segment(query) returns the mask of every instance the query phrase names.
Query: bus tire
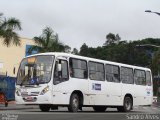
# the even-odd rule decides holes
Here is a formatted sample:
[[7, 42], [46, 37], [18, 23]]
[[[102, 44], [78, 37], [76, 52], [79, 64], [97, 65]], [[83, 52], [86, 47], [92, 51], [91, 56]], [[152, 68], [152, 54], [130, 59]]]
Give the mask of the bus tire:
[[93, 106], [94, 111], [97, 112], [105, 112], [107, 107], [105, 106]]
[[76, 94], [74, 92], [71, 96], [70, 101], [70, 103], [68, 107], [69, 112], [77, 112], [79, 108], [80, 103], [79, 98], [80, 97]]
[[127, 112], [131, 111], [133, 106], [133, 102], [131, 98], [131, 97], [126, 96], [124, 99], [124, 101], [123, 106], [118, 106], [117, 109], [119, 112]]
[[43, 112], [49, 112], [49, 111], [51, 107], [50, 105], [45, 104], [43, 105], [39, 105], [40, 110]]

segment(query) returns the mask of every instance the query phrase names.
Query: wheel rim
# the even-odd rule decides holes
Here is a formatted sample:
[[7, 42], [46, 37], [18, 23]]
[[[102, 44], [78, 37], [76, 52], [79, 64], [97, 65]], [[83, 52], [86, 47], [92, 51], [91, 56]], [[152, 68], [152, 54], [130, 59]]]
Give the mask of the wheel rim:
[[132, 104], [130, 99], [126, 99], [125, 104], [126, 109], [129, 110], [131, 109]]
[[78, 108], [79, 103], [77, 98], [74, 98], [73, 101], [73, 108], [76, 109]]

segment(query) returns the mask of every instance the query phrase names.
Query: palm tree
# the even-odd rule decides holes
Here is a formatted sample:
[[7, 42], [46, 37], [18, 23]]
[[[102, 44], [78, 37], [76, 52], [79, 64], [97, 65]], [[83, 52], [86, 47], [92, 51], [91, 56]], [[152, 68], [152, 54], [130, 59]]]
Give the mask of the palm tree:
[[3, 44], [7, 46], [8, 47], [9, 47], [11, 43], [12, 43], [17, 46], [20, 46], [21, 44], [21, 42], [18, 35], [15, 31], [16, 30], [21, 30], [21, 24], [19, 20], [15, 18], [7, 18], [3, 17], [3, 15], [4, 14], [0, 13], [0, 37], [5, 38], [1, 40], [3, 40]]
[[30, 54], [34, 51], [36, 51], [40, 53], [45, 52], [54, 52], [54, 51], [58, 52], [62, 52], [63, 51], [64, 53], [65, 49], [66, 49], [64, 44], [59, 41], [58, 34], [54, 34], [54, 31], [49, 27], [45, 27], [47, 28], [43, 29], [42, 35], [38, 37], [34, 37], [33, 39], [36, 45], [31, 47], [28, 51], [29, 55]]

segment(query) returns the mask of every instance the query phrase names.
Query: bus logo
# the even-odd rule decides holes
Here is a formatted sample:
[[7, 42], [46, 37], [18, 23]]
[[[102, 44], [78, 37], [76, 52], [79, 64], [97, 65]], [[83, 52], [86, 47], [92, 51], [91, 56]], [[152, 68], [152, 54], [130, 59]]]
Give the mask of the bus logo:
[[146, 88], [147, 95], [150, 95], [151, 93], [151, 89], [150, 88]]
[[92, 86], [92, 90], [97, 90], [101, 91], [101, 84], [93, 83]]

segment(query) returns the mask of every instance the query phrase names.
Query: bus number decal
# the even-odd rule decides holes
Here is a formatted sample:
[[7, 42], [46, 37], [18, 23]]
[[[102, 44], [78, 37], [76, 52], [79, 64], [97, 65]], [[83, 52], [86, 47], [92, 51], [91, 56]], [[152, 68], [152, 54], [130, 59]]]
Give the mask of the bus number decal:
[[92, 86], [92, 90], [97, 90], [101, 91], [101, 84], [93, 83]]

